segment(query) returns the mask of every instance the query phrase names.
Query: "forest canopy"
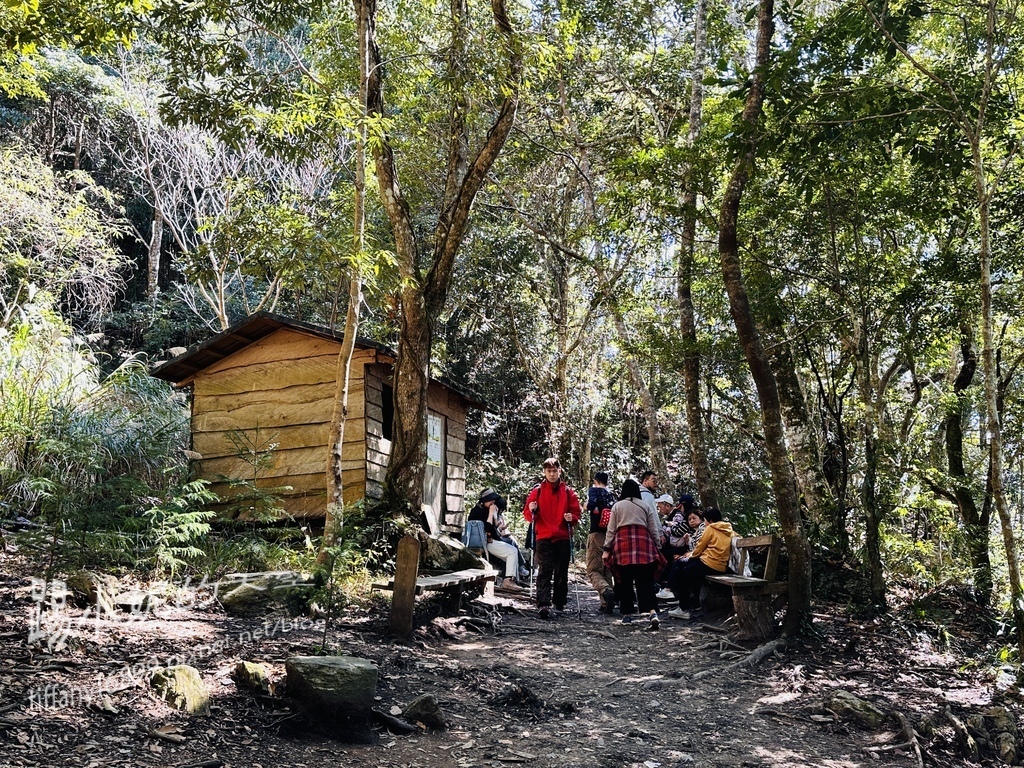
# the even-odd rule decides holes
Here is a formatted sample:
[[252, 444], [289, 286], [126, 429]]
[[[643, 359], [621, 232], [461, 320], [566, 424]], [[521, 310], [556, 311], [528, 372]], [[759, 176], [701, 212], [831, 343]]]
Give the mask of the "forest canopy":
[[[953, 583], [1024, 632], [1018, 552], [1024, 509], [1024, 412], [1021, 407], [1021, 112], [1024, 29], [1016, 3], [731, 3], [667, 0], [621, 6], [580, 0], [528, 4], [164, 2], [7, 3], [0, 11], [5, 46], [0, 57], [0, 495], [6, 516], [70, 531], [68, 560], [87, 559], [99, 540], [131, 537], [128, 559], [155, 569], [196, 568], [213, 498], [189, 470], [188, 410], [182, 394], [145, 375], [149, 366], [263, 309], [341, 331], [353, 309], [361, 335], [398, 348], [397, 430], [391, 492], [418, 510], [427, 375], [461, 381], [494, 409], [472, 415], [467, 441], [467, 498], [490, 486], [522, 500], [546, 455], [559, 456], [570, 484], [585, 490], [595, 471], [608, 471], [614, 483], [653, 468], [664, 492], [721, 508], [738, 532], [783, 534], [790, 560], [790, 632], [808, 626], [810, 599], [830, 564], [849, 563], [862, 579], [856, 599], [868, 611], [882, 610], [898, 595]], [[258, 508], [273, 511], [273, 494], [252, 491]]]

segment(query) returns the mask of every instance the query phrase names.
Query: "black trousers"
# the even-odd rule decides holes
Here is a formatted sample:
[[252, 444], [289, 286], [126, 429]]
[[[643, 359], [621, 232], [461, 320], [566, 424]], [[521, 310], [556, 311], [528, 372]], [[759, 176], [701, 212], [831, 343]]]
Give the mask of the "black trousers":
[[638, 606], [641, 613], [655, 611], [657, 607], [654, 579], [657, 563], [653, 563], [619, 566], [618, 571], [619, 578], [616, 585], [616, 595], [620, 603], [620, 612], [624, 615], [634, 613], [634, 605]]
[[570, 540], [551, 540], [545, 539], [535, 541], [535, 554], [538, 566], [537, 587], [537, 606], [542, 607], [553, 605], [560, 610], [565, 608], [568, 595], [568, 570], [570, 555]]
[[696, 557], [688, 560], [675, 560], [668, 579], [669, 587], [679, 601], [680, 607], [691, 610], [700, 608], [700, 592], [707, 575], [723, 573], [709, 567]]

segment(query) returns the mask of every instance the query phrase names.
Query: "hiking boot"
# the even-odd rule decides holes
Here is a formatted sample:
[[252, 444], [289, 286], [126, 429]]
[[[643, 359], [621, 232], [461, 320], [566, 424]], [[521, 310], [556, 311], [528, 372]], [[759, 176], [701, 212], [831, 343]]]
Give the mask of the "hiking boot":
[[510, 578], [505, 578], [502, 584], [499, 588], [504, 591], [521, 592], [524, 590], [513, 578], [509, 577]]
[[601, 596], [603, 605], [607, 607], [607, 612], [610, 613], [614, 610], [616, 602], [615, 594], [613, 590], [608, 588], [603, 591]]

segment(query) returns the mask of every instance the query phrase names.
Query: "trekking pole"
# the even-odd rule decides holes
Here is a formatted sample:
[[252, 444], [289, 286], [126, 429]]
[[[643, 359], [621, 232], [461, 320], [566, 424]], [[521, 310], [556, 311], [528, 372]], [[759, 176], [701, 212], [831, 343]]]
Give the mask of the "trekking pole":
[[536, 562], [536, 512], [534, 512], [529, 531], [530, 545], [531, 554], [530, 561], [530, 595], [531, 599], [535, 599], [534, 582], [534, 573]]
[[[574, 564], [573, 531], [571, 522], [567, 521], [567, 526], [569, 533], [569, 544], [570, 564]], [[574, 588], [577, 613], [578, 619], [582, 620], [582, 614], [580, 605], [578, 580], [574, 578]]]

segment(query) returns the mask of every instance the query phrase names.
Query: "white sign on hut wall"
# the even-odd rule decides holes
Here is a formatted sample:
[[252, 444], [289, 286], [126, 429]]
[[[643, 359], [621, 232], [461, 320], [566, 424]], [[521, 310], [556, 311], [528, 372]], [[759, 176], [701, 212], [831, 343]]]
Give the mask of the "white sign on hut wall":
[[442, 467], [442, 419], [436, 415], [429, 413], [427, 415], [427, 466]]

